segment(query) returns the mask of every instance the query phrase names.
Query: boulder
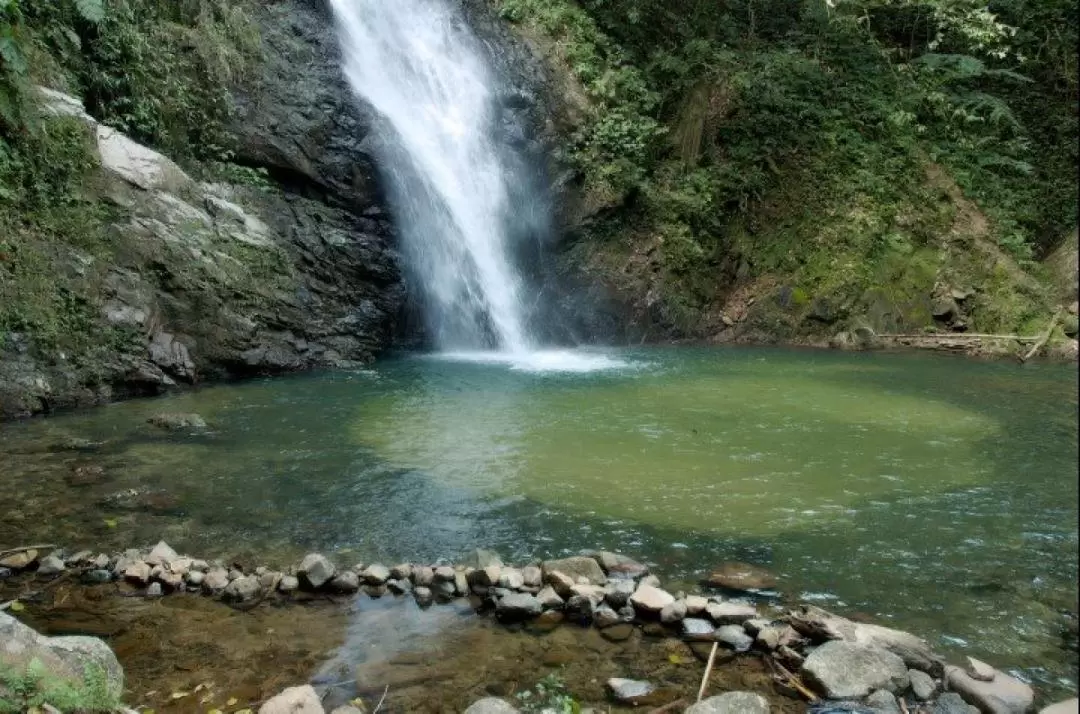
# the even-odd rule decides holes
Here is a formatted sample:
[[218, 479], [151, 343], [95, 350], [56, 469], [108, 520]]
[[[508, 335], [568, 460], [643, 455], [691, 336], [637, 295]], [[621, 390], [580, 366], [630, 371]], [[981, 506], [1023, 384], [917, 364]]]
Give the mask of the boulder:
[[346, 571], [336, 575], [330, 582], [330, 588], [336, 592], [348, 594], [357, 592], [361, 587], [360, 577], [355, 571]]
[[980, 714], [978, 709], [966, 703], [960, 695], [954, 692], [945, 692], [935, 701], [933, 706], [929, 710], [930, 714]]
[[612, 607], [617, 608], [624, 607], [628, 603], [636, 588], [635, 584], [632, 580], [620, 579], [612, 580], [604, 587], [605, 599]]
[[597, 627], [602, 629], [621, 623], [621, 616], [613, 609], [609, 606], [603, 605], [594, 609], [593, 614], [593, 620]]
[[550, 610], [562, 608], [565, 602], [552, 587], [548, 586], [542, 589], [536, 597], [543, 609]]
[[647, 613], [658, 616], [664, 608], [675, 603], [675, 598], [669, 593], [656, 587], [642, 583], [635, 590], [630, 598], [630, 602], [637, 611]]
[[66, 568], [64, 561], [53, 553], [41, 559], [37, 573], [42, 576], [50, 576], [57, 575], [63, 572]]
[[163, 413], [159, 413], [148, 418], [147, 423], [164, 430], [173, 431], [194, 431], [208, 429], [208, 424], [199, 414]]
[[537, 596], [525, 593], [511, 593], [499, 599], [496, 605], [496, 616], [502, 621], [518, 621], [538, 616], [544, 610]]
[[241, 602], [250, 600], [258, 596], [261, 590], [260, 582], [258, 577], [253, 575], [249, 576], [242, 576], [230, 582], [224, 589], [223, 595], [226, 599]]
[[541, 587], [543, 583], [543, 574], [541, 568], [532, 564], [522, 569], [522, 574], [525, 587], [536, 588]]
[[569, 576], [576, 583], [580, 578], [584, 578], [590, 583], [596, 585], [604, 585], [607, 579], [598, 562], [593, 558], [582, 556], [577, 556], [563, 559], [545, 561], [542, 565], [542, 570], [546, 577], [550, 573], [559, 572]]
[[286, 689], [276, 696], [266, 701], [259, 709], [259, 714], [326, 714], [321, 701], [314, 688], [309, 685], [305, 685]]
[[614, 578], [628, 578], [635, 579], [648, 574], [648, 567], [626, 556], [610, 552], [603, 551], [593, 555], [607, 576]]
[[1051, 705], [1042, 709], [1039, 714], [1078, 714], [1080, 711], [1080, 701], [1075, 698]]
[[912, 692], [916, 699], [920, 701], [930, 701], [933, 697], [937, 690], [937, 683], [931, 676], [919, 670], [912, 669], [908, 671]]
[[38, 550], [32, 549], [17, 552], [0, 559], [0, 567], [16, 571], [28, 568], [32, 564], [37, 561], [39, 554]]
[[395, 580], [410, 580], [412, 575], [412, 564], [400, 564], [390, 568], [390, 577]]
[[721, 564], [715, 568], [705, 581], [709, 587], [741, 591], [753, 591], [770, 589], [776, 586], [776, 578], [771, 572], [761, 566], [735, 561], [729, 561]]
[[298, 576], [303, 583], [312, 589], [317, 590], [332, 579], [336, 573], [336, 567], [323, 555], [316, 553], [311, 553], [304, 557], [297, 569]]
[[299, 580], [296, 576], [284, 575], [278, 585], [278, 591], [284, 593], [290, 593], [298, 590], [300, 585]]
[[498, 582], [500, 587], [516, 590], [521, 589], [525, 584], [524, 574], [519, 570], [515, 568], [503, 568], [500, 574]]
[[718, 625], [729, 624], [741, 624], [745, 621], [756, 617], [758, 613], [754, 606], [746, 603], [726, 601], [724, 602], [712, 602], [707, 606], [706, 611], [710, 618]]
[[572, 590], [576, 583], [572, 577], [560, 571], [545, 572], [544, 578], [544, 582], [554, 589], [562, 598], [569, 598], [572, 594]]
[[895, 695], [885, 690], [876, 690], [869, 695], [866, 699], [867, 706], [876, 714], [903, 714], [903, 713]]
[[123, 670], [111, 649], [100, 639], [82, 636], [44, 637], [4, 612], [0, 610], [0, 666], [23, 672], [32, 661], [37, 660], [53, 676], [78, 686], [83, 685], [88, 677], [99, 671], [104, 675], [106, 689], [109, 695], [118, 698], [123, 692]]
[[982, 711], [994, 714], [1024, 714], [1032, 708], [1034, 703], [1034, 692], [1029, 685], [1005, 673], [990, 668], [993, 674], [992, 681], [983, 681], [974, 678], [962, 668], [947, 665], [945, 669], [945, 678], [948, 688], [960, 694], [962, 698]]
[[497, 698], [485, 698], [474, 703], [465, 710], [464, 714], [518, 714], [518, 710], [504, 700]]
[[151, 574], [151, 567], [146, 563], [140, 561], [136, 561], [127, 566], [123, 573], [123, 577], [127, 580], [139, 585], [144, 585], [150, 580]]
[[612, 678], [607, 681], [607, 688], [615, 699], [623, 704], [636, 705], [645, 701], [657, 690], [651, 682], [621, 678]]
[[707, 698], [685, 709], [684, 714], [769, 714], [770, 708], [767, 700], [760, 695], [750, 692], [728, 692], [721, 695]]
[[688, 615], [693, 616], [700, 616], [706, 612], [709, 602], [707, 598], [697, 595], [691, 595], [686, 597], [686, 600]]
[[691, 640], [710, 640], [714, 639], [715, 629], [710, 621], [698, 618], [687, 618], [683, 620], [681, 625], [684, 638]]
[[169, 565], [179, 559], [177, 552], [163, 541], [159, 541], [150, 552], [144, 560], [152, 566], [165, 565]]
[[660, 620], [665, 624], [673, 625], [682, 621], [687, 616], [687, 607], [685, 601], [681, 600], [677, 600], [661, 608], [660, 614]]
[[[391, 576], [390, 570], [386, 567], [380, 564], [373, 564], [365, 568], [361, 576], [362, 580], [369, 585], [383, 585]], [[451, 568], [449, 574], [449, 579], [453, 580], [453, 571]], [[446, 578], [447, 573], [442, 573], [444, 581]], [[433, 572], [433, 580], [435, 574]]]
[[227, 571], [222, 567], [214, 567], [205, 573], [202, 583], [202, 587], [203, 591], [209, 594], [215, 594], [222, 591], [228, 586], [230, 582]]
[[965, 659], [965, 665], [964, 670], [967, 675], [976, 680], [987, 682], [993, 681], [996, 675], [996, 671], [994, 667], [984, 662], [968, 655]]
[[870, 645], [852, 643], [841, 641], [830, 641], [816, 648], [806, 659], [801, 670], [812, 685], [829, 699], [850, 699], [867, 697], [873, 690], [882, 689], [892, 692], [903, 691], [909, 684], [907, 668], [900, 657], [884, 649]]
[[745, 652], [749, 650], [754, 643], [754, 639], [750, 637], [742, 626], [738, 625], [723, 625], [717, 628], [714, 635], [715, 639], [728, 646], [736, 652]]
[[[453, 581], [455, 576], [455, 571], [452, 566], [445, 565], [439, 566], [434, 569], [434, 580], [437, 582], [446, 582]], [[389, 573], [387, 570], [387, 577], [389, 577]]]
[[475, 549], [466, 557], [463, 564], [474, 569], [483, 569], [491, 566], [502, 568], [503, 562], [497, 553], [491, 550], [481, 549]]

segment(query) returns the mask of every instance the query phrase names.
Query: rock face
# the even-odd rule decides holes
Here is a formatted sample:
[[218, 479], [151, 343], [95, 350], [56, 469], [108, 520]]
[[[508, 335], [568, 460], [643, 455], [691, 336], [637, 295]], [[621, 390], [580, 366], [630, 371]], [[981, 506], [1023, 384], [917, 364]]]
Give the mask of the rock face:
[[708, 698], [691, 706], [685, 710], [684, 714], [769, 714], [770, 708], [767, 699], [757, 694], [749, 692], [729, 692], [724, 694]]
[[0, 610], [0, 665], [22, 671], [33, 660], [39, 660], [51, 675], [81, 686], [92, 671], [98, 670], [104, 674], [107, 691], [111, 696], [119, 697], [123, 690], [123, 671], [115, 655], [104, 642], [96, 638], [79, 636], [57, 637], [45, 637]]
[[820, 646], [807, 657], [803, 665], [803, 672], [822, 694], [831, 699], [853, 699], [862, 698], [879, 689], [895, 692], [905, 689], [909, 683], [907, 668], [900, 657], [876, 646], [837, 641], [831, 641]]
[[75, 248], [57, 258], [56, 271], [79, 265], [86, 277], [80, 284], [88, 310], [84, 353], [57, 359], [28, 332], [10, 335], [0, 346], [0, 419], [136, 395], [153, 394], [202, 381], [369, 362], [392, 339], [405, 294], [390, 225], [378, 189], [368, 179], [370, 162], [361, 151], [368, 119], [353, 103], [326, 48], [334, 42], [329, 20], [300, 0], [269, 4], [259, 15], [266, 47], [266, 72], [276, 80], [262, 85], [266, 96], [239, 98], [240, 161], [270, 169], [270, 185], [262, 188], [198, 182], [168, 158], [93, 120], [75, 98], [42, 89], [44, 113], [80, 119], [93, 136], [101, 169], [87, 193], [109, 207], [110, 252], [97, 257]]

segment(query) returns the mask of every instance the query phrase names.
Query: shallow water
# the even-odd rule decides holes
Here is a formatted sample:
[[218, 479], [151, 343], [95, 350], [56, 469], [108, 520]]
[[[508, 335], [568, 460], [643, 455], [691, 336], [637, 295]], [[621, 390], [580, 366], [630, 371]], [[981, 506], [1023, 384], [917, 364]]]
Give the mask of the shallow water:
[[[975, 362], [928, 356], [792, 351], [670, 348], [618, 351], [506, 363], [481, 356], [405, 356], [380, 362], [371, 369], [225, 386], [0, 428], [5, 467], [0, 496], [15, 508], [0, 523], [0, 548], [36, 539], [97, 548], [165, 539], [189, 552], [283, 563], [305, 549], [332, 551], [343, 562], [453, 559], [480, 544], [518, 561], [598, 547], [621, 550], [651, 563], [666, 580], [693, 582], [715, 563], [733, 558], [763, 564], [778, 574], [785, 595], [815, 600], [833, 609], [862, 612], [928, 637], [944, 651], [973, 653], [1036, 681], [1049, 693], [1076, 692], [1075, 655], [1061, 648], [1062, 609], [1075, 611], [1077, 595], [1077, 378], [1072, 367]], [[148, 415], [163, 411], [198, 411], [214, 426], [207, 435], [163, 435], [143, 423]], [[71, 436], [105, 443], [82, 451], [56, 448]]]

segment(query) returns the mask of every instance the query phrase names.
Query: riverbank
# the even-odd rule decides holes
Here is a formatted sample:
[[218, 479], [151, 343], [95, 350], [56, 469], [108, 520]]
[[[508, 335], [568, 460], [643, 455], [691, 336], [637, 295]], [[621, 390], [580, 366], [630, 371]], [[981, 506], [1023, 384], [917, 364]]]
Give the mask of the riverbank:
[[[1026, 682], [972, 658], [950, 663], [917, 635], [835, 615], [811, 604], [784, 602], [769, 571], [745, 563], [718, 564], [695, 592], [669, 592], [647, 566], [625, 556], [603, 551], [510, 567], [491, 551], [477, 550], [459, 564], [339, 564], [315, 552], [282, 569], [182, 556], [162, 541], [151, 549], [130, 549], [122, 553], [67, 552], [47, 545], [0, 552], [0, 608], [52, 634], [97, 634], [113, 640], [120, 633], [100, 631], [109, 621], [89, 614], [96, 606], [162, 612], [157, 633], [140, 633], [167, 642], [182, 632], [188, 654], [166, 654], [155, 677], [137, 663], [138, 680], [125, 688], [124, 701], [160, 711], [191, 711], [205, 707], [234, 711], [264, 705], [282, 686], [314, 678], [315, 703], [352, 704], [367, 712], [385, 701], [388, 711], [447, 711], [416, 704], [436, 700], [457, 711], [478, 692], [497, 695], [530, 712], [530, 696], [553, 695], [579, 698], [583, 706], [647, 707], [680, 712], [694, 701], [702, 664], [711, 661], [717, 673], [705, 685], [710, 694], [750, 687], [762, 698], [753, 711], [798, 712], [827, 701], [862, 701], [869, 712], [965, 712], [967, 705], [994, 712], [1032, 712], [1037, 694]], [[401, 642], [410, 647], [409, 621], [454, 611], [456, 623], [431, 636], [455, 642], [463, 629], [473, 645], [484, 642], [494, 650], [469, 648], [472, 686], [463, 688], [458, 664], [440, 670], [437, 658], [396, 651], [385, 657], [357, 657], [330, 632], [347, 630], [344, 614], [374, 609], [395, 623]], [[321, 653], [298, 658], [295, 652], [260, 665], [262, 683], [238, 687], [214, 660], [202, 663], [187, 681], [218, 679], [178, 688], [169, 675], [205, 650], [195, 631], [209, 616], [250, 631], [235, 646], [250, 647], [244, 640], [279, 640], [275, 627], [296, 619], [285, 634], [302, 640], [317, 631], [331, 637]], [[580, 655], [610, 658], [604, 667], [582, 681], [544, 677], [574, 663]], [[504, 635], [518, 652], [512, 682], [494, 680]], [[203, 638], [229, 646], [230, 628], [203, 633]], [[357, 620], [354, 635], [364, 641], [366, 628]], [[691, 711], [751, 712], [739, 707]], [[305, 690], [290, 692], [289, 697], [310, 697]], [[123, 664], [129, 653], [122, 647], [116, 651]], [[85, 607], [82, 623], [73, 615]], [[375, 638], [373, 648], [389, 645]]]

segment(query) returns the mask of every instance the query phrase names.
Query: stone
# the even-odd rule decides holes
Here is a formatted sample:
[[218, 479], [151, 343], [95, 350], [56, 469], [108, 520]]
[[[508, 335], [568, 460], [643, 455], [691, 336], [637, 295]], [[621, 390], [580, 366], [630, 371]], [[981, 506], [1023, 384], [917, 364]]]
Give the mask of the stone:
[[417, 567], [414, 567], [412, 573], [412, 580], [415, 585], [423, 587], [430, 587], [434, 581], [434, 569], [427, 566], [421, 566]]
[[543, 586], [543, 578], [542, 571], [539, 567], [532, 565], [523, 568], [522, 573], [525, 587], [535, 587], [537, 588]]
[[312, 685], [301, 686], [288, 688], [276, 696], [266, 701], [258, 710], [259, 714], [326, 714], [320, 699]]
[[[434, 581], [452, 581], [454, 578], [455, 572], [452, 566], [440, 566], [435, 568], [434, 573]], [[388, 572], [386, 576], [390, 576]]]
[[464, 565], [477, 569], [483, 569], [491, 566], [502, 568], [503, 562], [497, 553], [491, 550], [481, 549], [478, 548], [472, 551], [464, 560]]
[[113, 578], [111, 571], [103, 569], [93, 569], [83, 574], [82, 581], [89, 584], [103, 584], [111, 582]]
[[7, 568], [16, 571], [25, 569], [37, 561], [39, 554], [38, 550], [33, 549], [25, 550], [12, 554], [0, 559], [0, 567]]
[[660, 620], [665, 624], [673, 625], [679, 623], [686, 617], [687, 611], [687, 607], [685, 601], [681, 600], [676, 601], [664, 606], [660, 612]]
[[474, 703], [465, 710], [464, 714], [518, 714], [518, 710], [503, 699], [495, 698], [485, 698]]
[[954, 692], [945, 692], [936, 700], [932, 708], [929, 710], [930, 714], [979, 714], [979, 710], [975, 707], [967, 704], [960, 695]]
[[223, 567], [213, 567], [204, 576], [202, 584], [202, 590], [209, 594], [215, 594], [224, 590], [229, 584], [228, 572]]
[[[792, 637], [797, 637], [797, 633], [787, 625], [776, 625], [770, 624], [758, 629], [755, 638], [755, 642], [762, 648], [768, 651], [774, 650], [790, 641]], [[749, 621], [743, 625], [749, 632], [751, 628], [747, 626]]]
[[573, 595], [567, 601], [564, 610], [568, 618], [577, 623], [583, 625], [588, 625], [592, 619], [596, 604], [592, 599], [582, 595]]
[[569, 598], [572, 594], [572, 589], [576, 583], [570, 576], [559, 571], [545, 573], [544, 582], [551, 586], [562, 598]]
[[0, 567], [0, 579], [4, 579], [12, 577], [14, 575], [14, 571], [12, 569], [5, 567]]
[[736, 652], [745, 652], [749, 650], [753, 644], [754, 638], [750, 637], [742, 626], [738, 625], [722, 625], [716, 629], [715, 635], [715, 639], [727, 645]]
[[1056, 703], [1042, 709], [1038, 714], [1078, 714], [1080, 711], [1080, 701], [1075, 698], [1069, 700]]
[[502, 565], [490, 565], [483, 568], [473, 570], [467, 575], [467, 579], [470, 585], [474, 587], [494, 587], [499, 585], [501, 579], [502, 569]]
[[571, 596], [579, 596], [587, 599], [595, 606], [604, 602], [606, 593], [603, 588], [595, 585], [585, 584], [576, 584], [571, 589]]
[[100, 569], [107, 569], [111, 562], [109, 557], [105, 554], [98, 554], [89, 564], [93, 567]]
[[643, 583], [639, 584], [630, 598], [630, 602], [637, 611], [647, 613], [658, 616], [668, 605], [674, 604], [675, 598], [669, 593], [656, 587]]
[[836, 640], [825, 643], [813, 650], [803, 663], [802, 670], [811, 684], [829, 699], [853, 699], [867, 697], [873, 690], [882, 689], [892, 692], [903, 691], [909, 684], [906, 666], [900, 657], [884, 649], [871, 645], [853, 643]]
[[976, 680], [960, 667], [949, 666], [945, 668], [945, 680], [949, 689], [959, 693], [964, 700], [982, 711], [997, 714], [1024, 714], [1034, 705], [1034, 692], [1029, 685], [1005, 673], [992, 669], [994, 678], [990, 681]]
[[148, 424], [164, 430], [177, 431], [188, 431], [203, 430], [209, 428], [207, 423], [199, 414], [163, 413], [152, 416], [146, 420]]
[[191, 564], [191, 570], [197, 570], [195, 571], [205, 572], [210, 569], [209, 563], [207, 561], [199, 559], [194, 559]]
[[635, 627], [629, 623], [620, 623], [601, 630], [601, 635], [606, 639], [613, 642], [621, 642], [630, 638], [633, 634]]
[[434, 595], [431, 589], [425, 586], [418, 586], [414, 588], [413, 593], [414, 598], [421, 607], [429, 606], [434, 600]]
[[565, 620], [565, 615], [561, 612], [554, 610], [547, 610], [538, 617], [532, 623], [533, 627], [541, 631], [548, 631], [552, 630], [559, 625]]
[[609, 606], [603, 605], [594, 609], [593, 614], [593, 620], [597, 627], [603, 629], [620, 623], [621, 619], [618, 613]]
[[256, 570], [260, 587], [265, 590], [271, 591], [275, 589], [279, 582], [282, 575], [281, 573], [270, 571], [264, 572], [260, 574]]
[[635, 579], [648, 574], [648, 567], [624, 555], [604, 551], [597, 553], [594, 557], [603, 570], [609, 577], [618, 578], [628, 578]]
[[178, 559], [178, 555], [175, 550], [163, 541], [159, 541], [144, 560], [152, 566], [163, 565], [167, 565]]
[[63, 560], [54, 554], [51, 554], [41, 559], [37, 573], [42, 576], [50, 576], [57, 575], [65, 571], [66, 567]]
[[132, 563], [126, 567], [123, 573], [123, 577], [127, 580], [139, 585], [144, 585], [150, 580], [151, 574], [151, 567], [144, 562], [138, 561]]
[[516, 590], [524, 587], [525, 583], [523, 572], [514, 568], [503, 568], [500, 574], [498, 582], [500, 587]]
[[698, 618], [688, 617], [682, 621], [681, 625], [684, 638], [697, 641], [712, 640], [715, 632], [715, 628], [710, 621]]
[[458, 596], [465, 597], [469, 595], [469, 587], [466, 575], [463, 570], [456, 570], [454, 580], [455, 591]]
[[608, 689], [616, 700], [625, 704], [636, 705], [644, 701], [657, 690], [651, 682], [621, 678], [611, 678], [606, 683]]
[[432, 586], [432, 590], [435, 595], [437, 600], [444, 602], [454, 599], [457, 593], [456, 583], [451, 580], [437, 580]]
[[706, 583], [709, 587], [726, 589], [738, 591], [754, 591], [773, 589], [777, 582], [775, 576], [765, 568], [752, 564], [734, 561], [730, 561], [721, 564], [715, 568], [707, 578]]
[[1076, 339], [1080, 332], [1080, 322], [1076, 315], [1071, 314], [1064, 316], [1061, 320], [1062, 332], [1068, 337]]
[[392, 593], [396, 595], [400, 595], [408, 592], [409, 586], [409, 581], [401, 579], [389, 579], [386, 584], [387, 589]]
[[341, 593], [349, 594], [357, 592], [360, 588], [360, 576], [355, 572], [350, 570], [337, 574], [331, 581], [329, 587], [334, 591]]
[[44, 637], [4, 611], [0, 611], [0, 668], [23, 671], [36, 659], [51, 676], [80, 687], [84, 684], [89, 672], [96, 670], [105, 673], [105, 688], [110, 696], [118, 698], [123, 692], [123, 670], [111, 649], [100, 639], [83, 636]]
[[990, 665], [973, 657], [967, 656], [965, 659], [965, 673], [972, 678], [980, 681], [987, 682], [993, 681], [997, 671]]
[[559, 596], [551, 586], [542, 588], [536, 597], [543, 609], [548, 610], [560, 609], [564, 606], [565, 602], [563, 598]]
[[944, 297], [938, 299], [933, 302], [931, 312], [932, 316], [936, 319], [944, 322], [948, 322], [959, 316], [960, 310], [958, 303], [951, 297]]
[[396, 580], [410, 580], [412, 575], [412, 564], [399, 564], [390, 568], [390, 578]]
[[930, 701], [933, 697], [937, 689], [937, 685], [933, 677], [926, 673], [919, 670], [910, 669], [908, 673], [912, 692], [916, 699], [923, 702]]
[[604, 587], [605, 599], [613, 608], [620, 608], [627, 605], [636, 588], [635, 583], [631, 580], [620, 579], [618, 580], [612, 580]]
[[299, 589], [300, 585], [299, 580], [296, 576], [288, 575], [284, 575], [278, 585], [278, 591], [284, 593], [292, 593]]
[[150, 584], [145, 593], [146, 598], [158, 598], [163, 596], [163, 586], [158, 581]]
[[590, 583], [596, 585], [604, 585], [607, 579], [598, 562], [593, 558], [581, 556], [545, 561], [542, 565], [542, 570], [545, 575], [555, 572], [559, 572], [568, 576], [575, 582], [579, 582], [579, 578], [585, 578]]
[[94, 557], [92, 551], [84, 550], [76, 553], [64, 559], [65, 566], [77, 566], [91, 564]]
[[684, 714], [769, 714], [770, 708], [767, 699], [757, 694], [749, 692], [728, 692], [721, 695], [710, 697], [695, 704], [684, 710]]
[[[183, 576], [192, 569], [192, 565], [194, 561], [190, 558], [184, 557], [180, 557], [171, 561], [168, 565], [170, 571], [178, 575]], [[258, 570], [256, 572], [258, 575]]]
[[336, 573], [336, 567], [323, 555], [316, 553], [312, 553], [305, 556], [297, 568], [297, 572], [302, 583], [314, 590], [319, 589], [333, 578]]
[[183, 576], [167, 571], [165, 571], [157, 577], [158, 582], [171, 593], [182, 589], [184, 584]]
[[867, 706], [877, 714], [903, 714], [895, 695], [885, 690], [876, 690], [869, 695], [866, 699]]
[[661, 582], [659, 578], [655, 575], [650, 574], [640, 579], [639, 584], [648, 585], [657, 588], [661, 588]]
[[261, 588], [258, 577], [252, 575], [250, 576], [242, 576], [230, 582], [224, 590], [223, 595], [228, 600], [243, 602], [253, 599], [259, 595]]
[[729, 624], [740, 624], [757, 616], [757, 612], [755, 607], [746, 603], [728, 601], [724, 602], [710, 602], [706, 609], [710, 618], [718, 625]]
[[685, 598], [687, 607], [687, 612], [689, 616], [698, 616], [706, 612], [709, 601], [704, 597], [696, 595], [690, 595]]
[[205, 579], [205, 573], [195, 570], [191, 570], [183, 576], [187, 585], [194, 587], [200, 587]]

